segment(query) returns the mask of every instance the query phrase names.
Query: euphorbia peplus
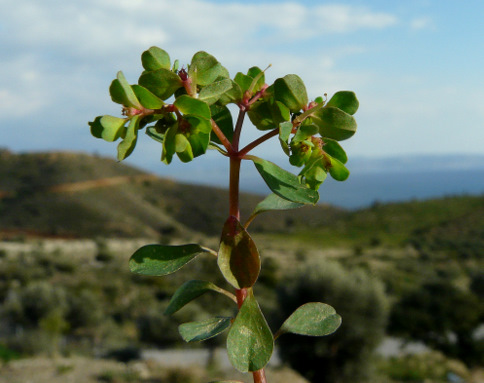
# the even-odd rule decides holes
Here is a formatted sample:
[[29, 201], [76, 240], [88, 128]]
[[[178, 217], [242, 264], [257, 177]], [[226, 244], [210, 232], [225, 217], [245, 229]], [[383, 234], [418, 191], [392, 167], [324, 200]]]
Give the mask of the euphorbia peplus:
[[[101, 116], [89, 123], [93, 136], [109, 141], [122, 140], [118, 145], [118, 159], [122, 160], [129, 156], [136, 146], [139, 131], [144, 129], [148, 136], [161, 144], [161, 161], [170, 165], [175, 155], [183, 162], [189, 162], [210, 150], [216, 150], [230, 161], [229, 188], [229, 202], [227, 219], [221, 231], [220, 247], [217, 251], [195, 244], [168, 246], [157, 244], [146, 245], [135, 252], [128, 263], [131, 271], [142, 275], [161, 276], [175, 272], [202, 253], [211, 254], [232, 290], [224, 289], [208, 281], [192, 280], [183, 284], [172, 297], [165, 313], [171, 315], [193, 300], [209, 291], [224, 294], [235, 304], [235, 317], [215, 317], [206, 321], [183, 323], [178, 330], [186, 342], [202, 341], [227, 331], [227, 352], [232, 365], [241, 372], [252, 372], [254, 382], [266, 382], [264, 368], [272, 356], [275, 339], [285, 333], [319, 336], [331, 334], [340, 326], [341, 318], [332, 307], [323, 303], [311, 302], [299, 307], [273, 335], [254, 295], [253, 287], [258, 278], [261, 262], [258, 250], [248, 231], [249, 224], [260, 214], [272, 210], [286, 210], [317, 203], [319, 197], [318, 190], [328, 174], [339, 182], [345, 180], [350, 173], [345, 166], [347, 157], [339, 142], [352, 136], [357, 129], [353, 115], [358, 109], [358, 101], [354, 93], [349, 91], [339, 91], [328, 101], [325, 95], [310, 102], [303, 81], [296, 74], [289, 74], [268, 85], [265, 80], [265, 72], [257, 67], [250, 68], [246, 74], [238, 72], [232, 80], [227, 70], [212, 55], [201, 51], [194, 55], [189, 65], [180, 69], [177, 61], [172, 65], [168, 53], [158, 47], [151, 47], [141, 55], [143, 70], [137, 84], [130, 85], [121, 71], [109, 88], [112, 101], [122, 105], [123, 117]], [[239, 208], [239, 176], [242, 161], [252, 161], [272, 193], [259, 203], [252, 214], [243, 223]], [[255, 147], [275, 137], [292, 165], [302, 168], [296, 176], [273, 163], [250, 154]], [[244, 147], [239, 149], [239, 142], [246, 114], [257, 130], [266, 132]], [[235, 125], [228, 104], [235, 104], [239, 110]]]

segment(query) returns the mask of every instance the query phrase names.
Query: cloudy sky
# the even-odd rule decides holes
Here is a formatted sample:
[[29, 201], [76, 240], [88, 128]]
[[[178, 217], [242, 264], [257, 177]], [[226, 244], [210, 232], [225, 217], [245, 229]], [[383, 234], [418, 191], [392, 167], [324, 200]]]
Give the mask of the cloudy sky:
[[[264, 68], [272, 63], [266, 77], [271, 81], [288, 73], [296, 73], [305, 80], [310, 98], [344, 89], [354, 90], [360, 99], [360, 109], [357, 114], [358, 134], [343, 145], [350, 156], [377, 157], [420, 154], [484, 154], [484, 27], [482, 23], [484, 4], [481, 0], [453, 1], [449, 0], [365, 1], [350, 1], [196, 0], [0, 0], [0, 102], [1, 124], [0, 146], [16, 151], [78, 150], [115, 156], [116, 145], [90, 137], [87, 122], [102, 114], [119, 114], [120, 108], [110, 101], [108, 87], [118, 70], [122, 70], [130, 82], [135, 83], [141, 71], [140, 53], [152, 45], [160, 46], [185, 64], [197, 50], [205, 50], [217, 57], [229, 70], [232, 76], [254, 65]], [[160, 157], [160, 146], [143, 135], [130, 162], [151, 169]], [[278, 158], [278, 145], [262, 147], [271, 158]], [[242, 137], [246, 142], [256, 134], [247, 123]]]

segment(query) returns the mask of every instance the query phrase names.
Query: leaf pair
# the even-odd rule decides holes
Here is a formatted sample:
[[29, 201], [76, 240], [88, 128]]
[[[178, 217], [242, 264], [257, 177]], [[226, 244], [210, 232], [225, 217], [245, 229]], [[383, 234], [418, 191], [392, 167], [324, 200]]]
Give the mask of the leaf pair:
[[173, 123], [160, 138], [163, 143], [162, 157], [162, 161], [168, 164], [172, 161], [174, 154], [178, 156], [182, 162], [188, 162], [205, 153], [208, 147], [210, 141], [211, 123], [211, 112], [209, 106], [204, 102], [186, 95], [182, 95], [175, 100], [174, 105], [180, 113], [177, 114], [177, 118]]
[[354, 135], [356, 131], [357, 125], [353, 115], [358, 109], [359, 103], [354, 92], [348, 91], [341, 91], [336, 93], [324, 107], [318, 109], [310, 115], [312, 123], [318, 127], [320, 136], [339, 141], [347, 139]]
[[130, 85], [121, 71], [117, 73], [117, 78], [111, 83], [110, 90], [111, 97], [113, 101], [124, 106], [127, 118], [120, 118], [107, 115], [97, 117], [94, 121], [89, 123], [91, 127], [91, 133], [96, 137], [111, 142], [116, 140], [122, 137], [122, 141], [118, 146], [118, 160], [122, 160], [129, 156], [135, 148], [142, 117], [140, 114], [147, 109], [157, 109], [163, 106], [164, 102], [147, 89], [139, 85]]

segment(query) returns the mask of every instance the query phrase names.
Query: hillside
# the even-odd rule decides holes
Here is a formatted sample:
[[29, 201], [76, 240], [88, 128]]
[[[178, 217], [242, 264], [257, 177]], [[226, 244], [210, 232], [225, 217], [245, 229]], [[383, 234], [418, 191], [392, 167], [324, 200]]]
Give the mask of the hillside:
[[[209, 235], [217, 235], [227, 214], [228, 198], [226, 191], [220, 188], [184, 184], [150, 174], [110, 159], [79, 153], [59, 152], [14, 154], [4, 150], [0, 155], [0, 231], [4, 236], [17, 234], [42, 236], [83, 237], [107, 236], [112, 237], [155, 237], [199, 232]], [[301, 225], [320, 226], [340, 215], [347, 214], [343, 210], [326, 206], [318, 206], [311, 209], [304, 208], [290, 213], [280, 212], [266, 216], [264, 220], [256, 220], [252, 227], [253, 231], [284, 231], [293, 226]], [[242, 216], [248, 216], [262, 196], [244, 194], [241, 198]]]

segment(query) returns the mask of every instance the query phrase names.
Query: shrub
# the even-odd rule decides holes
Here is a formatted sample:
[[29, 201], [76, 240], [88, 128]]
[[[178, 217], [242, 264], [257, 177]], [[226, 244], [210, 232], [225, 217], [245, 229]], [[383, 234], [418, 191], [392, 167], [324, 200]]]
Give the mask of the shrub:
[[478, 298], [472, 293], [460, 290], [446, 281], [436, 281], [427, 283], [406, 294], [396, 303], [392, 309], [389, 329], [392, 334], [398, 335], [421, 341], [431, 347], [439, 350], [451, 357], [457, 357], [470, 366], [484, 362], [484, 352], [481, 341], [475, 339], [474, 334], [481, 322], [482, 308]]
[[333, 306], [343, 318], [340, 330], [328, 337], [318, 338], [300, 337], [285, 335], [280, 338], [280, 358], [312, 382], [360, 382], [366, 380], [371, 374], [370, 361], [374, 350], [383, 337], [387, 318], [387, 301], [382, 284], [361, 271], [345, 271], [340, 265], [333, 263], [312, 262], [304, 268], [290, 276], [278, 289], [278, 298], [281, 317], [285, 317], [302, 303], [322, 300]]

